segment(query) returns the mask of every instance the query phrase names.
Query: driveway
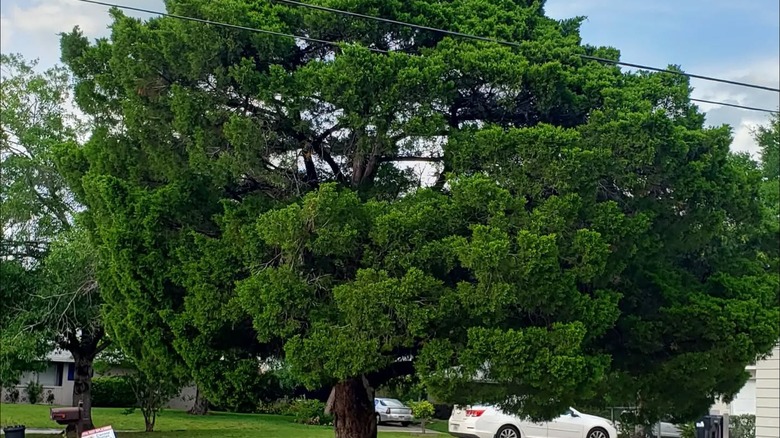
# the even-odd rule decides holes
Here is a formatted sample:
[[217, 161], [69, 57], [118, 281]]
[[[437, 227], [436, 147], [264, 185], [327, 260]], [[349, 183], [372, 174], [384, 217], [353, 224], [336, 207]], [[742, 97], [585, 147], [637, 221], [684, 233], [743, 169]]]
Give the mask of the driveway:
[[[384, 424], [378, 426], [378, 431], [383, 432], [404, 432], [420, 434], [423, 433], [419, 425], [411, 425], [407, 427], [403, 427], [390, 424]], [[425, 435], [436, 435], [440, 432], [433, 431], [427, 428]]]

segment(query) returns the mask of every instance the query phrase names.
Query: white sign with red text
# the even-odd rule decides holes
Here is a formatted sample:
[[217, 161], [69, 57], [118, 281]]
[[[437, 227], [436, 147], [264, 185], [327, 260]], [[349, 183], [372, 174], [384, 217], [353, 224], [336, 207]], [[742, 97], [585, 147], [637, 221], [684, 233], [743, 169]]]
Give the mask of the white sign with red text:
[[89, 430], [91, 431], [86, 431], [82, 433], [81, 438], [116, 438], [113, 428], [110, 426], [106, 426], [97, 429]]

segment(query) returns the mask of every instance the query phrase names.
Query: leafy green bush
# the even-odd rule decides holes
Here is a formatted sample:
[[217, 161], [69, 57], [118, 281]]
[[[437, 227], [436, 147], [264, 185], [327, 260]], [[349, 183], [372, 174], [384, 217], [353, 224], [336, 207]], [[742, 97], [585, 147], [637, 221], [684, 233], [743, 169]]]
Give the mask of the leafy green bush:
[[33, 381], [29, 381], [25, 389], [29, 404], [36, 404], [40, 403], [43, 399], [43, 386], [37, 382]]
[[288, 411], [289, 415], [293, 416], [295, 422], [303, 424], [316, 425], [331, 425], [333, 420], [332, 416], [325, 414], [325, 403], [315, 399], [297, 399], [291, 403]]
[[729, 417], [729, 436], [732, 438], [755, 438], [755, 415], [744, 414], [746, 415], [735, 415]]
[[283, 415], [291, 415], [290, 409], [291, 407], [291, 403], [290, 399], [286, 398], [282, 398], [271, 402], [262, 402], [257, 406], [256, 413], [260, 414]]
[[92, 402], [94, 407], [118, 407], [125, 408], [137, 406], [137, 400], [131, 385], [124, 377], [95, 377], [92, 382]]
[[696, 431], [695, 424], [693, 423], [686, 423], [679, 426], [681, 437], [682, 438], [696, 438]]
[[435, 410], [433, 404], [426, 400], [424, 400], [415, 402], [413, 401], [406, 403], [411, 408], [413, 416], [417, 419], [421, 421], [421, 428], [423, 433], [425, 433], [425, 425], [426, 421], [432, 418], [434, 414]]

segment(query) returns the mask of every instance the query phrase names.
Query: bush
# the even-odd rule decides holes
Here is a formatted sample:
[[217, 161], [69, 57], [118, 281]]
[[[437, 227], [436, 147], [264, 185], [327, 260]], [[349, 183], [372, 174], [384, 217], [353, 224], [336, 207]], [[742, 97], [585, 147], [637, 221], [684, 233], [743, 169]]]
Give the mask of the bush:
[[293, 401], [290, 405], [288, 412], [290, 415], [294, 417], [294, 421], [298, 423], [312, 425], [331, 425], [333, 421], [332, 415], [325, 415], [325, 403], [315, 399], [299, 399]]
[[415, 402], [408, 402], [408, 406], [411, 408], [413, 416], [417, 419], [421, 421], [421, 428], [423, 435], [425, 432], [425, 428], [426, 420], [429, 420], [434, 414], [435, 410], [433, 404], [426, 400]]
[[743, 415], [735, 415], [729, 417], [729, 436], [733, 438], [755, 438], [755, 415], [750, 415], [747, 414]]
[[36, 404], [40, 403], [43, 399], [43, 386], [37, 382], [33, 381], [29, 381], [25, 389], [28, 401], [31, 404]]
[[97, 377], [92, 380], [92, 402], [94, 407], [108, 407], [125, 408], [137, 406], [137, 400], [133, 389], [125, 377]]
[[291, 401], [286, 398], [282, 398], [275, 401], [269, 402], [261, 402], [256, 409], [256, 413], [260, 414], [283, 415], [291, 415], [290, 409], [291, 407]]

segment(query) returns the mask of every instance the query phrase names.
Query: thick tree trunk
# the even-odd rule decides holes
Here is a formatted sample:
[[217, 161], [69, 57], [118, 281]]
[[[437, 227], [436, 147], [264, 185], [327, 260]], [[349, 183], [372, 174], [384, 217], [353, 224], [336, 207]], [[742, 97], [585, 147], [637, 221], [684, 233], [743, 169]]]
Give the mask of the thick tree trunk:
[[94, 429], [94, 425], [91, 414], [92, 402], [91, 392], [92, 388], [93, 362], [93, 355], [82, 355], [78, 353], [73, 353], [75, 363], [73, 395], [73, 406], [77, 407], [81, 401], [85, 417], [84, 424], [84, 430], [89, 430]]
[[333, 394], [332, 412], [334, 416], [334, 426], [336, 438], [377, 438], [377, 420], [374, 407], [374, 400], [373, 389], [368, 385], [368, 381], [363, 378], [354, 378], [339, 383], [334, 387]]
[[192, 408], [188, 412], [189, 414], [194, 415], [206, 415], [208, 412], [208, 401], [201, 393], [198, 386], [196, 388], [196, 394], [194, 402]]

